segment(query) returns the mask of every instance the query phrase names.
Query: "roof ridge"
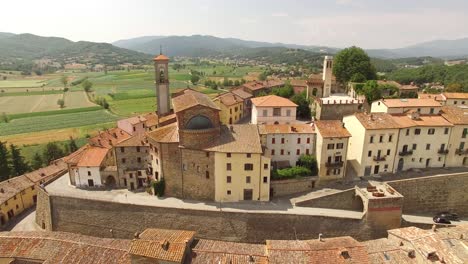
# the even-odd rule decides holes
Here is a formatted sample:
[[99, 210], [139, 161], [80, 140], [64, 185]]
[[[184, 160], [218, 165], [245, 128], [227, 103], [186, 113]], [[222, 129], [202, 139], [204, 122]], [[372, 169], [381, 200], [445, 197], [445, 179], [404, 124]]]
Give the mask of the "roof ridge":
[[[129, 252], [123, 249], [104, 246], [88, 243], [80, 241], [76, 241], [61, 239], [53, 237], [37, 237], [35, 236], [29, 237], [17, 235], [11, 236], [2, 236], [1, 231], [0, 233], [0, 237], [5, 239], [9, 238], [20, 239], [40, 239], [56, 241], [60, 242], [64, 242], [74, 244], [78, 244], [82, 245], [91, 246], [108, 249], [123, 251], [128, 253]], [[92, 238], [96, 238], [98, 237], [85, 236], [88, 237]], [[100, 239], [106, 239], [104, 238], [97, 238]], [[124, 239], [120, 239], [118, 240], [122, 240]], [[116, 240], [118, 239], [113, 239]]]

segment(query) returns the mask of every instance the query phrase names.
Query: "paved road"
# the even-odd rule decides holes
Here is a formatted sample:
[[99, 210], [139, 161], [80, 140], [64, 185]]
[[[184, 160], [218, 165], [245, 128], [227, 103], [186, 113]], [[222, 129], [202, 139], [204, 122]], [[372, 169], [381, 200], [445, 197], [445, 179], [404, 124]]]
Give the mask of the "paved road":
[[68, 178], [68, 174], [66, 174], [45, 187], [47, 192], [54, 195], [81, 198], [98, 200], [129, 204], [187, 209], [213, 211], [239, 212], [252, 213], [269, 213], [284, 214], [324, 216], [342, 218], [362, 219], [363, 213], [353, 211], [317, 208], [294, 207], [288, 199], [276, 199], [270, 202], [248, 202], [248, 201], [229, 203], [222, 203], [185, 200], [171, 197], [167, 198], [160, 198], [150, 195], [145, 192], [135, 193], [125, 189], [111, 190], [83, 190], [70, 185]]
[[36, 211], [34, 210], [25, 211], [24, 213], [17, 218], [12, 221], [6, 229], [9, 231], [40, 231], [42, 230], [35, 222]]
[[[429, 216], [408, 215], [403, 215], [402, 218], [406, 221], [410, 223], [429, 224], [435, 224], [433, 221], [433, 217]], [[461, 225], [468, 224], [468, 219], [461, 219], [461, 221], [451, 221], [451, 225]]]

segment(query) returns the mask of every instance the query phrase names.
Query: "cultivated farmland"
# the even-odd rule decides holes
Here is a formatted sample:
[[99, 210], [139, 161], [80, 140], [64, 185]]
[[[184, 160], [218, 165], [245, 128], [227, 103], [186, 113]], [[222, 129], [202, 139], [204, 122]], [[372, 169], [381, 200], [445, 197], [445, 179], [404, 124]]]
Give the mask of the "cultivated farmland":
[[0, 123], [0, 136], [4, 136], [9, 135], [47, 130], [76, 127], [110, 122], [118, 120], [119, 118], [105, 110], [97, 110], [99, 111], [94, 111], [75, 113], [46, 116], [31, 117], [15, 119], [8, 123]]
[[39, 112], [53, 110], [59, 110], [59, 106], [57, 104], [57, 100], [62, 98], [63, 94], [49, 94], [45, 95], [40, 95], [18, 96], [4, 96], [0, 97], [0, 112], [4, 112], [8, 114], [22, 113], [35, 112]]
[[91, 102], [90, 102], [85, 92], [83, 91], [79, 91], [75, 92], [69, 92], [65, 93], [64, 97], [65, 103], [65, 108], [67, 109], [78, 108], [95, 106], [97, 105]]

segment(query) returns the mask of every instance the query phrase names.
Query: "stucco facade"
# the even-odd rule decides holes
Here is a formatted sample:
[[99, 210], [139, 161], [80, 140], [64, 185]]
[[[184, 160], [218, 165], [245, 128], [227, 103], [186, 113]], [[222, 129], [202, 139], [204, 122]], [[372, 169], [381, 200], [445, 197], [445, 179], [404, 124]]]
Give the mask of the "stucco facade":
[[216, 152], [215, 154], [215, 201], [222, 202], [234, 202], [244, 200], [269, 201], [270, 174], [270, 159], [259, 153], [230, 153]]
[[296, 107], [258, 107], [253, 104], [252, 111], [252, 115], [251, 124], [290, 124], [295, 122], [296, 118]]

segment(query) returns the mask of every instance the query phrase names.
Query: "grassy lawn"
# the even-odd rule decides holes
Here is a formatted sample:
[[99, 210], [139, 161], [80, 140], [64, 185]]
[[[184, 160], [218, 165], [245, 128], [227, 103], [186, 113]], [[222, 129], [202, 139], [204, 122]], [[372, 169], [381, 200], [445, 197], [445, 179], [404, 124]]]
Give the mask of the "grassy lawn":
[[20, 79], [18, 80], [0, 80], [0, 88], [10, 88], [8, 87], [15, 88], [20, 88], [25, 87], [23, 88], [34, 87], [39, 87], [47, 83], [42, 80], [28, 79]]
[[14, 144], [19, 146], [28, 145], [33, 145], [42, 144], [54, 141], [63, 141], [67, 140], [71, 137], [76, 138], [83, 138], [88, 135], [95, 136], [99, 130], [104, 130], [110, 128], [116, 127], [115, 120], [114, 122], [103, 123], [79, 127], [58, 129], [27, 133], [17, 134], [6, 136], [0, 136], [0, 140], [8, 142], [10, 144]]
[[69, 128], [111, 122], [118, 120], [118, 117], [104, 110], [99, 110], [97, 111], [92, 111], [86, 112], [65, 114], [46, 116], [30, 117], [15, 119], [8, 123], [0, 123], [0, 136], [4, 136], [25, 133], [64, 128]]
[[111, 111], [119, 115], [124, 116], [130, 116], [139, 114], [143, 113], [154, 112], [156, 109], [156, 97], [149, 97], [147, 98], [134, 99], [109, 101]]

